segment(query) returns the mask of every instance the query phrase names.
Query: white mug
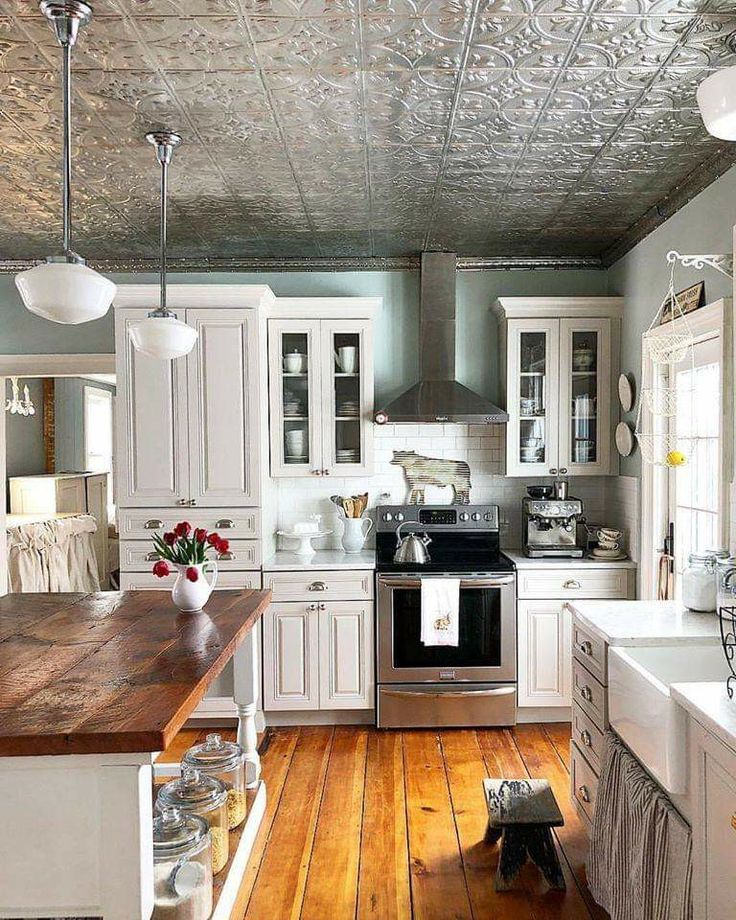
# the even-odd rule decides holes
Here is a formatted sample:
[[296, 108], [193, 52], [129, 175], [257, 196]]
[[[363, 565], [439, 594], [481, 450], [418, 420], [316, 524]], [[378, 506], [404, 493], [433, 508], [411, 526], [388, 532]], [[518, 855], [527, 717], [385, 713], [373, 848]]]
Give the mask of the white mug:
[[288, 373], [297, 374], [303, 372], [304, 366], [304, 360], [305, 356], [295, 351], [284, 356], [283, 360], [284, 370]]
[[356, 365], [357, 350], [355, 346], [343, 346], [337, 349], [337, 361], [341, 370], [345, 373], [355, 373], [357, 364]]
[[[365, 541], [373, 526], [373, 520], [364, 516], [363, 518], [345, 518], [343, 522], [344, 527], [342, 539], [342, 543], [345, 553], [352, 554], [360, 553], [364, 547]], [[368, 525], [367, 529], [363, 530], [363, 525], [367, 523]]]

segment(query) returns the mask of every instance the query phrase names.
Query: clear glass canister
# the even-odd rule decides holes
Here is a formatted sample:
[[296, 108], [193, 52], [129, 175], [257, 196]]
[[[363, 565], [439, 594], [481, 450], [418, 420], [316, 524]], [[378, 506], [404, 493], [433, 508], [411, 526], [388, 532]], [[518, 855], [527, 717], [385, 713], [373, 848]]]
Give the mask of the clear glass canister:
[[682, 575], [682, 601], [688, 609], [700, 612], [715, 612], [717, 603], [716, 559], [714, 554], [708, 553], [699, 554], [693, 553], [688, 557], [688, 564]]
[[207, 920], [210, 916], [213, 906], [211, 843], [207, 822], [199, 816], [187, 814], [175, 808], [165, 808], [153, 822], [154, 906], [152, 920]]
[[224, 741], [218, 733], [207, 734], [205, 742], [194, 746], [187, 751], [182, 761], [183, 765], [199, 770], [222, 781], [227, 791], [228, 826], [231, 830], [240, 825], [246, 816], [247, 809], [245, 783], [244, 751], [237, 743]]
[[229, 842], [226, 801], [227, 796], [224, 784], [216, 778], [192, 769], [184, 768], [181, 777], [173, 780], [161, 787], [156, 802], [156, 811], [161, 814], [166, 807], [179, 808], [183, 813], [198, 815], [208, 823], [211, 837], [213, 874], [217, 874], [226, 866], [229, 855]]
[[727, 606], [730, 607], [736, 606], [736, 557], [732, 556], [724, 556], [717, 559], [716, 565], [717, 575], [717, 607]]

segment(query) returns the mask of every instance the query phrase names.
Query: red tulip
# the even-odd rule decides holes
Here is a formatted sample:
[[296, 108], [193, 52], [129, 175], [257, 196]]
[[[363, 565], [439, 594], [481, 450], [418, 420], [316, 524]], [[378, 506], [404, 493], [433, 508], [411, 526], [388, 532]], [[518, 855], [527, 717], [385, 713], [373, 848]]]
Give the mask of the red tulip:
[[168, 564], [165, 560], [158, 560], [153, 567], [153, 574], [160, 578], [164, 577], [170, 574], [171, 570]]
[[229, 551], [229, 541], [226, 539], [220, 539], [216, 545], [216, 550], [219, 555], [223, 555]]
[[207, 542], [212, 546], [216, 546], [218, 542], [219, 542], [221, 538], [219, 536], [216, 532], [211, 532], [207, 537]]
[[194, 582], [198, 581], [199, 577], [199, 573], [196, 567], [191, 566], [186, 569], [186, 577], [189, 581]]
[[176, 542], [177, 538], [176, 533], [172, 532], [166, 532], [163, 536], [163, 540], [168, 546], [172, 546]]
[[174, 533], [179, 537], [184, 537], [188, 536], [191, 531], [191, 526], [188, 522], [184, 521], [177, 524], [174, 529]]
[[194, 537], [196, 541], [200, 543], [204, 543], [207, 537], [207, 533], [206, 529], [202, 528], [198, 528], [194, 530]]

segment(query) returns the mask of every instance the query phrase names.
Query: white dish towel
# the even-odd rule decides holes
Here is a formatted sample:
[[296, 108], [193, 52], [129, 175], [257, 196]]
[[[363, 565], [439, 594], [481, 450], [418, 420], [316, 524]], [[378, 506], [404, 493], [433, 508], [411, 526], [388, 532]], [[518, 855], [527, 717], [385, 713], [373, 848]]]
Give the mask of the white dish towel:
[[421, 642], [426, 646], [459, 646], [459, 607], [460, 579], [443, 577], [433, 578], [424, 576], [421, 580]]

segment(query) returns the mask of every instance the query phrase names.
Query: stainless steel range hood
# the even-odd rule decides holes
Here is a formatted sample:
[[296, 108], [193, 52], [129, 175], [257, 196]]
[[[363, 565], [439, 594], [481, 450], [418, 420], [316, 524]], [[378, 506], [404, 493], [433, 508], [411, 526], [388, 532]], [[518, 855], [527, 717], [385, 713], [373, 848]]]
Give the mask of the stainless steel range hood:
[[416, 423], [454, 422], [464, 424], [492, 424], [508, 422], [508, 414], [488, 400], [458, 382], [455, 378], [456, 306], [456, 253], [428, 252], [421, 255], [420, 319], [420, 381], [374, 414], [375, 421], [380, 424], [409, 422]]

